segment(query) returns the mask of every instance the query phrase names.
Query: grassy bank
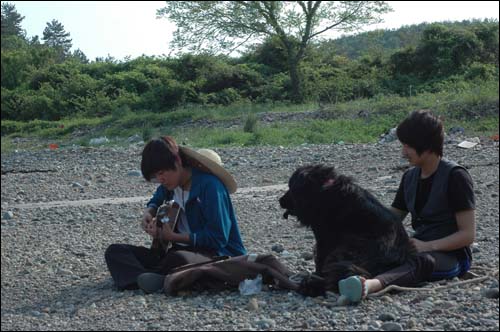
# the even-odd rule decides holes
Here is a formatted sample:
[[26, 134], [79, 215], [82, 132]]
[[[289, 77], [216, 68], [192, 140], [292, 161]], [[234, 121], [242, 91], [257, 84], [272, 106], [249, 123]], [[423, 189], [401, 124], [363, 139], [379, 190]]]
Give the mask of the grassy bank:
[[[212, 108], [196, 106], [187, 106], [170, 113], [133, 113], [126, 109], [118, 109], [110, 116], [99, 118], [70, 118], [54, 122], [37, 120], [29, 122], [2, 121], [2, 152], [13, 150], [21, 141], [32, 141], [31, 148], [47, 148], [47, 142], [57, 143], [62, 147], [75, 144], [88, 145], [91, 138], [106, 136], [111, 139], [111, 144], [127, 144], [126, 138], [138, 134], [145, 140], [160, 134], [169, 134], [174, 136], [180, 141], [195, 146], [205, 146], [298, 145], [305, 143], [361, 143], [378, 141], [379, 136], [395, 126], [411, 111], [417, 109], [431, 109], [443, 118], [446, 128], [457, 126], [465, 128], [467, 136], [487, 136], [498, 133], [499, 127], [498, 120], [498, 85], [489, 85], [458, 93], [454, 91], [433, 94], [429, 93], [411, 97], [383, 96], [332, 105], [305, 104], [301, 105], [270, 104], [266, 105], [242, 104]], [[255, 114], [263, 112], [297, 112], [319, 110], [329, 114], [329, 120], [310, 120], [265, 124], [257, 122]], [[221, 127], [213, 128], [206, 128], [202, 125], [198, 126], [179, 126], [179, 124], [204, 119], [219, 123]], [[237, 120], [242, 126], [227, 128], [226, 122]]]
[[[361, 119], [343, 120], [313, 121], [287, 123], [280, 125], [276, 124], [271, 126], [258, 128], [253, 132], [245, 132], [235, 129], [191, 129], [179, 131], [174, 129], [171, 134], [181, 142], [198, 147], [272, 145], [293, 146], [305, 143], [314, 144], [357, 143], [372, 143], [377, 142], [381, 135], [396, 125], [391, 116], [383, 116], [374, 121], [368, 122]], [[498, 132], [498, 117], [478, 119], [473, 121], [453, 121], [448, 124], [452, 126], [460, 126], [464, 128], [468, 136], [489, 136]]]

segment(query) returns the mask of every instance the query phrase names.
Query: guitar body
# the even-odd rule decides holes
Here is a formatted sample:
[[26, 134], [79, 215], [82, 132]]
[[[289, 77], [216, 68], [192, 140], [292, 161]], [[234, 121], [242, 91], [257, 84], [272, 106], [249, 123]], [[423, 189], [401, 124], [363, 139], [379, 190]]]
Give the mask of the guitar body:
[[[165, 201], [157, 210], [156, 217], [157, 227], [162, 228], [164, 223], [169, 223], [173, 231], [175, 231], [180, 214], [181, 210], [179, 204], [173, 200]], [[154, 238], [151, 247], [152, 251], [157, 251], [159, 255], [165, 254], [169, 251], [173, 244], [171, 241], [165, 241], [158, 237]], [[161, 234], [161, 230], [159, 233]]]

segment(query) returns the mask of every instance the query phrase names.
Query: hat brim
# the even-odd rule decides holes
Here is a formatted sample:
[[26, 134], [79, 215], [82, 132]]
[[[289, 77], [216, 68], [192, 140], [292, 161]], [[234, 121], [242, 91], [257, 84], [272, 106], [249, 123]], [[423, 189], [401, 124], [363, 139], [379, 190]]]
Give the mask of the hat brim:
[[217, 176], [226, 187], [228, 191], [232, 194], [236, 192], [237, 188], [237, 184], [233, 177], [229, 172], [216, 162], [205, 156], [191, 149], [184, 146], [180, 146], [179, 149], [184, 155], [191, 166], [199, 169], [204, 172], [213, 174], [213, 175]]

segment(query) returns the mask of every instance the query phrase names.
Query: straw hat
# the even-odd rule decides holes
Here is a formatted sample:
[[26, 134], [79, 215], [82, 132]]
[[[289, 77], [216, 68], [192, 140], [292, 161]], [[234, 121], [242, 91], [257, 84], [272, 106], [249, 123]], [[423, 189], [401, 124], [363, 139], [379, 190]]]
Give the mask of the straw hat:
[[218, 177], [223, 183], [231, 194], [237, 191], [237, 184], [232, 175], [226, 170], [222, 166], [223, 164], [219, 155], [215, 151], [208, 149], [202, 149], [195, 151], [189, 148], [184, 146], [180, 146], [179, 151], [184, 154], [184, 155], [189, 162], [191, 166], [201, 170], [205, 172], [210, 173]]

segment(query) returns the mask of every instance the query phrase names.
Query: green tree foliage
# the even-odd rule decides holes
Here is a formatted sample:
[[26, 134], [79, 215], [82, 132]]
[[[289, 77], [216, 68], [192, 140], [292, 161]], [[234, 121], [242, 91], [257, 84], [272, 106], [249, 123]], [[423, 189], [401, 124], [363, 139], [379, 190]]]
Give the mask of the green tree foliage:
[[7, 2], [2, 2], [1, 7], [1, 33], [2, 41], [5, 37], [14, 36], [19, 37], [23, 39], [25, 38], [25, 31], [21, 28], [21, 23], [25, 17], [20, 15], [16, 10], [15, 5], [11, 4]]
[[14, 5], [7, 2], [2, 2], [1, 7], [1, 50], [15, 50], [24, 47], [26, 42], [25, 39], [25, 31], [22, 29], [21, 24], [25, 16], [21, 16], [16, 10]]
[[470, 31], [459, 29], [450, 29], [442, 25], [432, 25], [423, 32], [421, 44], [416, 49], [416, 64], [419, 68], [420, 75], [424, 80], [434, 77], [446, 77], [462, 70], [464, 66], [468, 65], [474, 61], [477, 55], [475, 51], [479, 46], [479, 42], [475, 34]]
[[173, 45], [180, 49], [188, 48], [192, 52], [204, 52], [233, 51], [245, 43], [260, 42], [266, 37], [272, 37], [277, 38], [286, 52], [287, 66], [290, 77], [292, 92], [292, 98], [296, 103], [305, 100], [302, 91], [302, 77], [299, 69], [311, 40], [317, 38], [325, 32], [333, 29], [346, 32], [355, 31], [366, 25], [380, 22], [380, 15], [390, 11], [390, 7], [382, 1], [340, 1], [336, 2], [322, 1], [295, 2], [275, 1], [172, 1], [167, 3], [167, 7], [158, 10], [158, 16], [166, 16], [179, 27], [174, 34]]
[[[355, 35], [343, 36], [337, 39], [329, 40], [322, 44], [322, 48], [331, 49], [335, 49], [337, 55], [342, 55], [351, 59], [355, 59], [361, 56], [378, 54], [387, 57], [398, 51], [409, 48], [416, 48], [420, 42], [424, 31], [429, 27], [429, 23], [423, 23], [416, 25], [404, 26], [397, 29], [368, 31]], [[495, 53], [495, 47], [498, 47], [498, 22], [489, 20], [471, 20], [473, 21], [450, 22], [444, 22], [439, 24], [454, 30], [459, 28], [474, 31], [477, 37], [488, 49], [484, 54], [498, 54], [498, 48]]]
[[499, 61], [499, 33], [498, 22], [492, 22], [486, 21], [482, 22], [480, 21], [475, 23], [472, 27], [472, 29], [480, 43], [480, 48], [478, 51], [478, 58], [480, 62], [484, 63], [488, 63], [494, 65], [498, 65]]
[[[392, 75], [392, 80], [388, 82], [389, 88], [398, 93], [402, 93], [411, 86], [415, 89], [436, 90], [435, 85], [442, 86], [441, 81], [454, 77], [455, 81], [464, 74], [469, 78], [475, 76], [474, 71], [470, 71], [471, 65], [479, 63], [491, 64], [498, 68], [498, 26], [498, 22], [491, 22], [485, 21], [470, 25], [459, 25], [454, 27], [441, 24], [430, 24], [423, 30], [421, 40], [415, 48], [411, 47], [393, 54], [388, 64], [389, 69]], [[489, 69], [484, 69], [482, 74], [488, 76]], [[477, 65], [473, 65], [476, 67], [475, 73], [481, 73], [477, 69]]]
[[89, 62], [89, 61], [85, 54], [80, 49], [76, 49], [71, 55], [71, 59], [72, 58], [79, 62], [83, 64], [88, 64]]
[[[241, 62], [249, 62], [261, 65], [260, 66], [260, 72], [266, 75], [270, 75], [283, 72], [288, 72], [288, 55], [286, 50], [280, 40], [275, 35], [267, 38], [260, 44], [251, 46], [247, 52], [240, 59]], [[305, 59], [309, 56], [310, 47], [306, 49]]]
[[[123, 117], [131, 117], [133, 113], [150, 112], [153, 119], [157, 112], [173, 111], [191, 104], [207, 107], [237, 103], [288, 103], [295, 100], [293, 84], [289, 71], [289, 52], [278, 36], [268, 36], [252, 46], [239, 58], [207, 53], [185, 54], [175, 57], [154, 57], [146, 56], [119, 61], [110, 56], [89, 62], [80, 49], [61, 58], [60, 47], [43, 43], [35, 36], [28, 40], [21, 35], [2, 37], [1, 62], [1, 120], [40, 121], [51, 121], [79, 116], [98, 117], [110, 115], [117, 121]], [[349, 37], [349, 53], [344, 53], [335, 41], [316, 40], [309, 43], [297, 68], [301, 76], [301, 95], [308, 101], [317, 101], [321, 103], [335, 103], [373, 97], [377, 100], [391, 94], [406, 96], [424, 92], [457, 91], [473, 91], [480, 84], [486, 83], [492, 87], [498, 86], [498, 21], [466, 21], [462, 22], [403, 27], [401, 34], [397, 30], [376, 34], [375, 40], [370, 43], [366, 33], [359, 35], [361, 42], [356, 41], [356, 36]], [[479, 94], [470, 103], [480, 104], [483, 95]], [[300, 47], [300, 39], [290, 39], [290, 43]], [[378, 43], [397, 47], [388, 51], [391, 46], [377, 47]], [[484, 107], [491, 110], [492, 102]]]
[[29, 74], [30, 58], [26, 56], [26, 52], [21, 50], [21, 51], [10, 52], [8, 53], [2, 51], [1, 75], [1, 85], [6, 88], [13, 89], [19, 86], [25, 82], [29, 78]]
[[43, 36], [42, 40], [44, 40], [46, 45], [55, 49], [58, 50], [61, 61], [65, 58], [70, 54], [70, 50], [72, 46], [72, 39], [68, 38], [70, 35], [70, 33], [65, 31], [64, 27], [61, 23], [56, 20], [52, 20], [51, 22], [47, 22], [47, 25], [43, 32]]

